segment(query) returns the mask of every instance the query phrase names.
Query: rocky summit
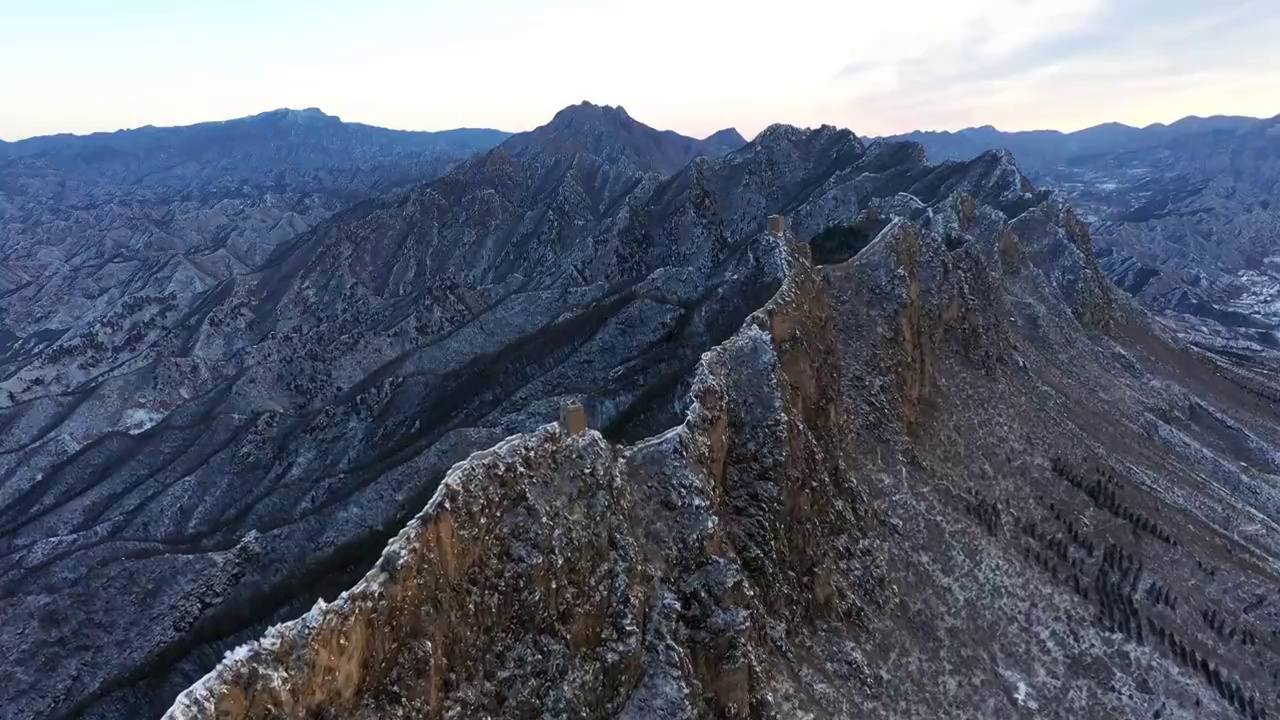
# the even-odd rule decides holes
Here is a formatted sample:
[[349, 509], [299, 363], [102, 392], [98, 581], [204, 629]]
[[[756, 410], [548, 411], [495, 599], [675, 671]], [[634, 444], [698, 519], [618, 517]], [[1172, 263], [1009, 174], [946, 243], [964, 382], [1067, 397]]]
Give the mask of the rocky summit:
[[126, 293], [96, 322], [14, 345], [33, 348], [5, 365], [0, 501], [1, 706], [7, 717], [330, 718], [505, 717], [735, 718], [852, 717], [1264, 718], [1280, 712], [1280, 607], [1276, 599], [1280, 496], [1280, 389], [1257, 364], [1192, 346], [1107, 277], [1087, 221], [1064, 194], [1032, 184], [1005, 150], [931, 165], [919, 143], [861, 139], [845, 129], [773, 126], [743, 145], [724, 132], [702, 141], [650, 129], [620, 109], [583, 104], [399, 193], [374, 194], [275, 244], [258, 263], [173, 299]]

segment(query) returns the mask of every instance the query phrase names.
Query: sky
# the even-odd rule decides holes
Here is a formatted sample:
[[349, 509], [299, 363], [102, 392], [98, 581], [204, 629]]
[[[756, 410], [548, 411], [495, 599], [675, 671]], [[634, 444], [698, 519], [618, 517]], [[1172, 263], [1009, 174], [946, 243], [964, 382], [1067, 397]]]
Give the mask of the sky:
[[834, 124], [868, 135], [991, 124], [1003, 129], [1076, 129], [1112, 120], [1140, 126], [1190, 115], [1233, 114], [1263, 116], [1280, 115], [1280, 0], [697, 0], [0, 0], [0, 139], [226, 119], [282, 107], [317, 107], [348, 120], [402, 129], [492, 127], [517, 132], [543, 124], [560, 108], [583, 100], [626, 107], [633, 118], [698, 137], [732, 125], [749, 137], [775, 121], [807, 126]]

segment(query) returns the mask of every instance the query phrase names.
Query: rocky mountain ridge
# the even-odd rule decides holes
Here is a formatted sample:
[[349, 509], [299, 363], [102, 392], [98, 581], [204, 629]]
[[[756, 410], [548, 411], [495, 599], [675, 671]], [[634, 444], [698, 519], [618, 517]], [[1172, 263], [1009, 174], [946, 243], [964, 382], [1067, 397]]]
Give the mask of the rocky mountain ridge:
[[[362, 202], [276, 249], [258, 272], [233, 277], [197, 295], [187, 310], [168, 300], [131, 296], [126, 311], [164, 316], [130, 340], [138, 325], [106, 321], [90, 335], [38, 354], [8, 378], [4, 464], [5, 613], [30, 629], [8, 637], [4, 654], [18, 664], [4, 702], [24, 712], [57, 717], [81, 713], [135, 716], [187, 684], [219, 655], [219, 647], [338, 584], [420, 508], [449, 464], [545, 417], [565, 392], [589, 392], [596, 421], [623, 434], [663, 423], [702, 347], [728, 335], [778, 281], [778, 269], [746, 246], [730, 243], [719, 223], [687, 209], [709, 198], [708, 182], [733, 182], [733, 173], [706, 174], [709, 160], [699, 158], [670, 180], [626, 164], [626, 138], [648, 134], [638, 126], [599, 152], [619, 160], [616, 167], [572, 145], [530, 149], [522, 136], [401, 197]], [[830, 144], [791, 148], [783, 133], [756, 151], [795, 164], [798, 175]], [[46, 631], [76, 638], [71, 656], [48, 669], [57, 652]], [[123, 622], [140, 607], [153, 614], [142, 632]], [[780, 174], [770, 196], [803, 179]], [[829, 141], [857, 146], [844, 132]], [[559, 134], [555, 122], [537, 133]]]
[[931, 159], [937, 161], [969, 159], [991, 149], [1005, 148], [1013, 153], [1028, 173], [1038, 173], [1050, 168], [1067, 164], [1074, 158], [1137, 150], [1208, 132], [1237, 131], [1250, 128], [1259, 122], [1258, 118], [1238, 116], [1189, 116], [1168, 124], [1158, 123], [1137, 127], [1115, 122], [1106, 123], [1070, 132], [1052, 130], [1002, 131], [990, 125], [967, 128], [956, 131], [916, 131], [893, 136], [889, 139], [918, 143], [925, 147]]
[[[689, 410], [682, 424], [629, 448], [617, 448], [592, 429], [578, 436], [555, 424], [509, 439], [453, 468], [426, 508], [386, 549], [373, 573], [330, 605], [319, 604], [301, 620], [275, 628], [264, 642], [238, 651], [221, 667], [179, 698], [169, 717], [341, 714], [350, 717], [543, 713], [627, 717], [744, 716], [761, 712], [759, 687], [785, 658], [760, 643], [760, 632], [783, 632], [756, 624], [767, 607], [795, 618], [856, 616], [863, 588], [849, 585], [840, 565], [854, 562], [857, 513], [834, 440], [840, 436], [834, 385], [810, 389], [811, 379], [836, 372], [815, 325], [826, 315], [811, 308], [819, 278], [793, 255], [787, 281], [732, 339], [704, 355], [691, 388]], [[826, 392], [829, 403], [808, 422], [787, 420], [804, 405], [824, 399], [805, 392]], [[784, 497], [789, 510], [748, 523], [759, 499], [781, 511]], [[288, 680], [261, 687], [256, 679], [265, 670]], [[561, 658], [558, 679], [547, 673], [551, 655]], [[784, 576], [774, 564], [781, 553], [793, 570]], [[779, 454], [780, 432], [796, 450]]]
[[[713, 193], [702, 210], [723, 217], [742, 207], [787, 212], [794, 235], [742, 233], [760, 258], [781, 250], [784, 280], [735, 333], [703, 355], [677, 416], [632, 441], [592, 430], [576, 435], [552, 424], [508, 439], [454, 467], [433, 497], [353, 589], [235, 651], [174, 703], [169, 718], [543, 716], [736, 718], [933, 716], [944, 707], [949, 717], [1266, 717], [1277, 680], [1276, 510], [1280, 417], [1267, 397], [1276, 386], [1178, 345], [1103, 278], [1085, 225], [1057, 194], [1032, 189], [1005, 152], [929, 167], [919, 146], [862, 142], [838, 130], [774, 127], [740, 152], [694, 171], [741, 178], [735, 193]], [[788, 167], [784, 146], [821, 148], [825, 164], [793, 204], [743, 202], [763, 167]], [[873, 238], [845, 260], [814, 268], [803, 240], [832, 225], [860, 230]]]
[[960, 158], [997, 148], [1009, 148], [1035, 183], [1064, 190], [1091, 225], [1103, 266], [1114, 282], [1173, 324], [1185, 337], [1207, 348], [1274, 358], [1280, 347], [1280, 289], [1275, 269], [1280, 248], [1280, 117], [1267, 119], [1233, 117], [1189, 118], [1171, 124], [1136, 128], [1112, 124], [1065, 134], [1053, 132], [1002, 133], [989, 126], [950, 133], [911, 133], [898, 138], [921, 142], [933, 159]]
[[[648, 172], [679, 153], [617, 110], [582, 107], [556, 119], [403, 194], [364, 201], [276, 247], [259, 269], [209, 289], [130, 357], [86, 382], [68, 375], [87, 355], [46, 362], [63, 390], [34, 389], [0, 413], [0, 613], [16, 631], [0, 637], [0, 706], [16, 717], [488, 716], [757, 717], [972, 717], [1265, 717], [1276, 685], [1276, 503], [1280, 429], [1273, 378], [1179, 345], [1103, 277], [1087, 226], [1058, 193], [1033, 187], [1006, 151], [930, 166], [921, 145], [863, 140], [843, 129], [773, 126], [723, 158], [695, 157], [674, 173]], [[572, 435], [549, 425], [567, 398], [583, 399], [592, 430]], [[762, 232], [770, 214], [787, 216], [789, 234]]]

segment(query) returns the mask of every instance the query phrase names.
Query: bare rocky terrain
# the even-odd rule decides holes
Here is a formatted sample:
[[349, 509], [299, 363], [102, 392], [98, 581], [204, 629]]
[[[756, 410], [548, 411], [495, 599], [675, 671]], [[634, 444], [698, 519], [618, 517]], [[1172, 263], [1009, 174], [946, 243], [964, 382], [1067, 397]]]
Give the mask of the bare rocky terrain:
[[1136, 128], [1113, 123], [1066, 134], [1050, 131], [1004, 133], [987, 126], [952, 133], [916, 132], [896, 138], [921, 142], [933, 160], [964, 159], [990, 149], [1008, 148], [1033, 182], [1062, 190], [1091, 227], [1102, 268], [1117, 285], [1155, 311], [1188, 340], [1217, 351], [1262, 356], [1274, 362], [1280, 350], [1280, 142], [1280, 116], [1268, 119], [1236, 117], [1187, 118], [1171, 124]]
[[[14, 630], [0, 638], [0, 652], [11, 671], [0, 686], [0, 706], [20, 717], [155, 715], [234, 644], [348, 584], [431, 495], [448, 465], [518, 430], [530, 429], [554, 414], [557, 396], [591, 391], [593, 417], [636, 429], [659, 423], [701, 348], [729, 334], [769, 293], [779, 271], [749, 260], [751, 250], [703, 242], [721, 230], [672, 216], [682, 193], [700, 191], [696, 174], [662, 187], [673, 196], [649, 196], [666, 177], [648, 164], [649, 152], [690, 162], [700, 143], [635, 124], [623, 111], [584, 105], [568, 109], [533, 135], [549, 139], [544, 147], [520, 135], [437, 181], [396, 195], [371, 197], [281, 242], [258, 264], [187, 292], [133, 292], [113, 286], [120, 299], [42, 346], [19, 342], [5, 369], [0, 472], [0, 611]], [[672, 223], [665, 245], [641, 248], [626, 239], [641, 222]], [[607, 219], [611, 235], [584, 240]], [[27, 307], [16, 293], [5, 308]]]
[[[338, 718], [460, 717], [787, 718], [799, 717], [1262, 718], [1280, 712], [1280, 608], [1277, 603], [1280, 390], [1264, 362], [1196, 348], [1111, 283], [1098, 260], [1088, 224], [1062, 194], [1033, 186], [1006, 151], [931, 166], [920, 144], [862, 140], [844, 129], [773, 126], [737, 149], [658, 132], [611, 108], [581, 104], [407, 192], [365, 200], [276, 245], [256, 269], [205, 291], [126, 360], [89, 377], [80, 350], [50, 359], [56, 343], [7, 377], [18, 396], [0, 415], [0, 613], [5, 717]], [[567, 399], [585, 403], [590, 429], [574, 434], [554, 422]], [[766, 230], [769, 215], [786, 216], [786, 232]]]
[[280, 244], [355, 202], [434, 178], [477, 151], [490, 149], [508, 135], [494, 130], [459, 130], [436, 133], [395, 131], [346, 122], [315, 109], [274, 111], [247, 118], [175, 128], [145, 128], [84, 136], [46, 136], [0, 145], [0, 353], [0, 362], [11, 364], [42, 351], [64, 334], [100, 321], [130, 296], [172, 295], [184, 311], [190, 299], [222, 281], [253, 270]]

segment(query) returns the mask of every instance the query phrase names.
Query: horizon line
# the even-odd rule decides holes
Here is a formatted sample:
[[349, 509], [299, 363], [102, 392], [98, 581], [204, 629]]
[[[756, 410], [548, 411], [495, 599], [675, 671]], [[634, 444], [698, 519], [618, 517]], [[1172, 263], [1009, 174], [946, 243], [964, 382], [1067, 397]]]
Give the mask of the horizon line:
[[[357, 125], [395, 132], [418, 133], [441, 133], [459, 131], [488, 131], [514, 135], [536, 129], [530, 128], [514, 131], [484, 126], [462, 126], [432, 129], [422, 128], [399, 128], [354, 120], [347, 120], [338, 115], [331, 114], [316, 106], [298, 108], [278, 107], [250, 114], [171, 125], [148, 124], [110, 129], [95, 130], [87, 132], [58, 132], [26, 136], [11, 140], [0, 137], [0, 144], [10, 145], [48, 138], [88, 138], [153, 129], [163, 130], [188, 128], [205, 125], [242, 121], [282, 112], [300, 113], [314, 111], [328, 118], [332, 118], [345, 125]], [[1207, 115], [1189, 114], [1167, 122], [1156, 122], [1138, 126], [1118, 121], [1108, 121], [1070, 130], [1043, 127], [1007, 130], [988, 124], [945, 129], [916, 128], [885, 135], [861, 134], [851, 127], [836, 125], [864, 138], [884, 138], [920, 134], [957, 134], [968, 131], [988, 129], [1005, 134], [1057, 132], [1066, 135], [1107, 126], [1119, 126], [1137, 130], [1171, 126], [1187, 120], [1233, 119], [1259, 121], [1280, 119], [1280, 114], [1269, 116], [1214, 114]], [[565, 106], [562, 110], [584, 104], [606, 107], [612, 106], [584, 101]], [[733, 124], [716, 131], [738, 130]], [[673, 128], [654, 128], [660, 130], [669, 130], [685, 134]], [[642, 124], [649, 125], [642, 120], [631, 118]], [[696, 134], [687, 137], [699, 138]]]

